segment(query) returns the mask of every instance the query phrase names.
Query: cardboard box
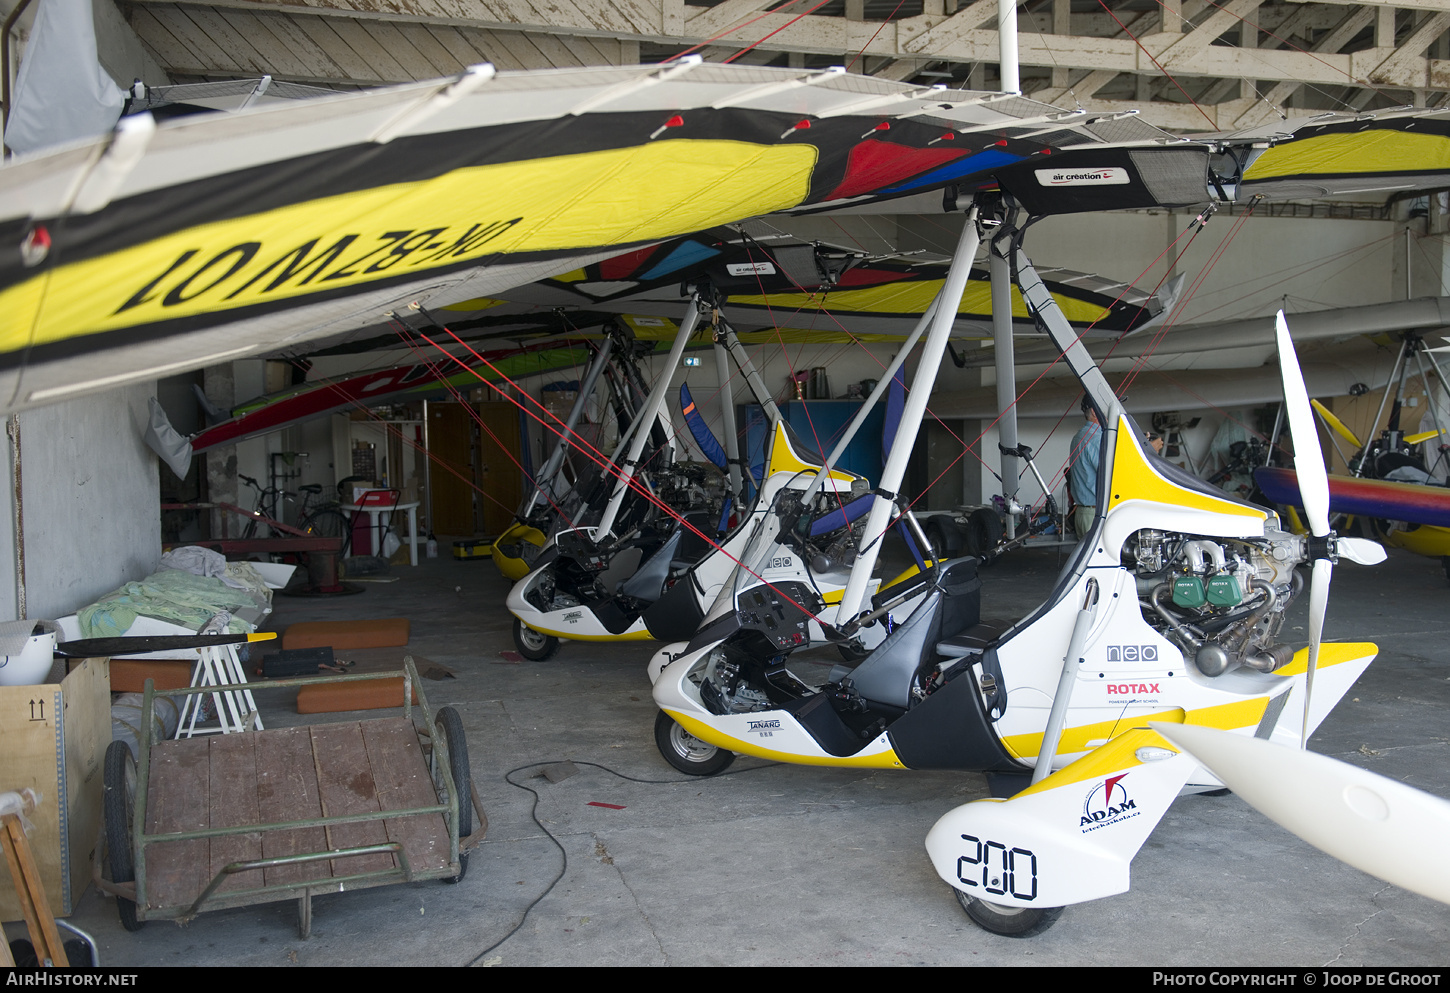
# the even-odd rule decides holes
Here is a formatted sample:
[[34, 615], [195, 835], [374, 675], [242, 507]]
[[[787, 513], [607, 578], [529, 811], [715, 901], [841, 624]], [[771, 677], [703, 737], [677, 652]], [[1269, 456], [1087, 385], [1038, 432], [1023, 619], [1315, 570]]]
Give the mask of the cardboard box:
[[[109, 659], [87, 659], [74, 666], [61, 683], [0, 687], [0, 791], [34, 788], [41, 796], [35, 812], [28, 816], [34, 827], [28, 836], [52, 912], [60, 917], [71, 914], [90, 882], [102, 820], [104, 754], [111, 741]], [[21, 920], [22, 913], [9, 872], [0, 871], [0, 921]]]

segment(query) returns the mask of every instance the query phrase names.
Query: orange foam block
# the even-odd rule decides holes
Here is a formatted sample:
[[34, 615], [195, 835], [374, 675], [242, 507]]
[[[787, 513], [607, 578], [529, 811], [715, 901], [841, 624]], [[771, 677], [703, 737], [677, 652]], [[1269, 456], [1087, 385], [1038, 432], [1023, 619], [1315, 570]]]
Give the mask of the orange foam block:
[[[300, 714], [327, 713], [402, 707], [403, 703], [403, 676], [389, 679], [375, 679], [305, 686], [298, 690], [296, 711]], [[418, 702], [416, 687], [413, 694], [414, 704]]]
[[157, 691], [190, 687], [193, 663], [181, 660], [112, 659], [110, 663], [110, 690], [115, 693], [144, 692], [145, 679], [151, 678]]
[[403, 646], [408, 643], [410, 634], [410, 621], [403, 618], [294, 623], [282, 635], [282, 650], [324, 647], [332, 647], [335, 651]]

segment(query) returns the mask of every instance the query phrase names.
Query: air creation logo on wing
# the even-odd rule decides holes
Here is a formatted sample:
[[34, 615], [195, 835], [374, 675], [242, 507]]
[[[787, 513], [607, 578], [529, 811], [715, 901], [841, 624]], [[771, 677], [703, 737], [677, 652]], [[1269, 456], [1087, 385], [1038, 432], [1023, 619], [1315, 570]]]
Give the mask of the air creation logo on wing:
[[755, 262], [753, 263], [729, 263], [726, 267], [728, 274], [733, 276], [762, 275], [774, 274], [776, 270], [770, 262]]
[[1131, 183], [1127, 169], [1117, 167], [1094, 169], [1043, 169], [1035, 170], [1035, 175], [1040, 185], [1047, 187], [1074, 186], [1123, 185]]
[[1126, 777], [1126, 773], [1107, 778], [1086, 796], [1080, 821], [1081, 833], [1088, 833], [1136, 816], [1140, 813], [1121, 782]]

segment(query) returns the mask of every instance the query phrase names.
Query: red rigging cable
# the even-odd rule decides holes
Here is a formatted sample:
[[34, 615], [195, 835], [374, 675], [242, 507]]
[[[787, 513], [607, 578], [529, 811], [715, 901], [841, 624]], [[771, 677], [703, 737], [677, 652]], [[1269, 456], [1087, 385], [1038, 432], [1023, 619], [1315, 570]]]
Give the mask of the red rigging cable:
[[[833, 0], [820, 0], [816, 4], [796, 16], [789, 21], [723, 60], [724, 65], [730, 63], [744, 55], [764, 42], [824, 6]], [[767, 13], [776, 13], [779, 11], [771, 11]]]
[[790, 6], [796, 0], [787, 0], [787, 2], [772, 10], [767, 10], [755, 16], [731, 25], [715, 35], [672, 56], [667, 61], [674, 61], [705, 47], [733, 32], [749, 26], [765, 18], [773, 13], [780, 13], [784, 7]]
[[1105, 0], [1098, 0], [1099, 5], [1134, 43], [1153, 63], [1163, 74], [1184, 96], [1204, 118], [1209, 124], [1210, 128], [1217, 129], [1217, 124], [1192, 97], [1177, 80], [1138, 39], [1106, 4]]
[[898, 0], [898, 3], [886, 20], [881, 23], [877, 29], [852, 59], [850, 63], [845, 67], [848, 72], [855, 64], [857, 60], [861, 59], [865, 51], [881, 32], [894, 19], [906, 0]]
[[[1130, 282], [1124, 287], [1118, 298], [1114, 301], [1114, 305], [1121, 301], [1128, 291], [1136, 286], [1137, 282], [1155, 266], [1177, 243], [1191, 231], [1193, 235], [1189, 241], [1189, 245], [1185, 245], [1182, 251], [1175, 257], [1174, 265], [1187, 250], [1192, 241], [1203, 228], [1206, 218], [1200, 214], [1197, 223], [1187, 228], [1182, 232], [1167, 246]], [[997, 426], [1008, 410], [1014, 409], [1018, 402], [1023, 398], [1055, 367], [1057, 363], [1061, 361], [1063, 356], [1061, 354], [1050, 364], [1025, 388], [1019, 393], [1016, 399], [1004, 410], [999, 413], [998, 417], [984, 428], [972, 445], [979, 445], [991, 429]], [[960, 461], [965, 454], [965, 449], [963, 455], [956, 458], [932, 481], [931, 485], [935, 485], [946, 473]], [[1164, 276], [1160, 278], [1152, 293], [1156, 293], [1167, 278], [1168, 272], [1172, 271], [1173, 266], [1169, 265], [1165, 271]], [[1081, 341], [1097, 322], [1095, 321], [1078, 334], [1077, 341]], [[928, 486], [924, 491], [913, 500], [913, 506], [922, 499], [925, 494], [932, 487]], [[1065, 417], [1068, 411], [1065, 411], [1053, 428], [1053, 432]], [[1053, 488], [1055, 488], [1057, 477], [1065, 470], [1059, 469], [1057, 474], [1054, 474]], [[1119, 338], [1111, 347], [1109, 353], [1119, 345], [1123, 339]], [[980, 455], [976, 457], [986, 465], [986, 460], [982, 460]], [[997, 475], [994, 470], [993, 475]], [[966, 450], [970, 450], [969, 446]]]
[[[409, 329], [401, 322], [395, 321], [397, 334], [439, 381], [453, 398], [462, 404], [482, 431], [486, 432], [515, 465], [531, 486], [538, 487], [538, 482], [520, 463], [509, 450], [496, 436], [484, 421], [481, 414], [468, 402], [459, 389], [447, 381], [442, 369], [425, 358], [423, 353], [409, 336]], [[430, 460], [457, 477], [472, 489], [486, 497], [513, 514], [517, 509], [507, 507], [492, 494], [463, 475], [439, 456], [425, 449], [425, 453]], [[545, 500], [565, 519], [569, 518], [548, 493], [542, 489]], [[361, 400], [352, 401], [363, 410], [367, 409]], [[417, 448], [417, 444], [404, 437], [405, 441]]]
[[[636, 477], [630, 476], [628, 486], [666, 515], [701, 538], [708, 546], [723, 554], [765, 585], [790, 602], [812, 619], [825, 626], [829, 625], [777, 587], [766, 580], [743, 562], [724, 549], [722, 545], [688, 521], [685, 517], [660, 499]], [[531, 400], [537, 406], [543, 407], [516, 383], [445, 326], [444, 331], [517, 392]], [[618, 478], [624, 478], [623, 469], [604, 460], [602, 454], [586, 442], [579, 448], [606, 472], [612, 473]], [[486, 383], [483, 375], [420, 331], [418, 336]], [[558, 435], [562, 433], [530, 410], [515, 397], [502, 394], [506, 399], [546, 428]], [[647, 425], [640, 425], [642, 431]]]

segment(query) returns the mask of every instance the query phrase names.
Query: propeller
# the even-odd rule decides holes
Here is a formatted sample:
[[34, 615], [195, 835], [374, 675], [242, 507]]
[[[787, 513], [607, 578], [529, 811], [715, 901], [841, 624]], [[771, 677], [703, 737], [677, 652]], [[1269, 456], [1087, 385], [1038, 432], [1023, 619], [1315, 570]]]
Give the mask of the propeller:
[[1312, 536], [1309, 545], [1313, 566], [1310, 596], [1309, 645], [1301, 744], [1306, 749], [1310, 730], [1311, 700], [1335, 555], [1342, 554], [1359, 564], [1376, 564], [1385, 560], [1386, 554], [1378, 543], [1356, 538], [1335, 538], [1329, 527], [1329, 482], [1312, 409], [1288, 327], [1282, 310], [1276, 314], [1276, 335], [1285, 396], [1285, 407], [1295, 450], [1295, 468], [1306, 519]]
[[73, 658], [117, 656], [155, 652], [184, 650], [268, 641], [277, 638], [277, 632], [259, 632], [246, 634], [159, 635], [153, 636], [109, 637], [73, 640], [57, 644], [54, 650], [55, 656]]
[[1153, 722], [1150, 727], [1187, 752], [1239, 796], [1281, 826], [1343, 862], [1406, 889], [1450, 904], [1450, 849], [1442, 842], [1450, 826], [1450, 802], [1401, 783], [1334, 759], [1211, 728]]
[[1306, 748], [1310, 730], [1311, 700], [1333, 567], [1330, 556], [1329, 499], [1328, 477], [1314, 419], [1313, 411], [1283, 310], [1276, 313], [1276, 337], [1285, 397], [1285, 406], [1295, 453], [1295, 469], [1306, 519], [1312, 536], [1309, 545], [1313, 563], [1310, 597], [1309, 642], [1301, 747]]

